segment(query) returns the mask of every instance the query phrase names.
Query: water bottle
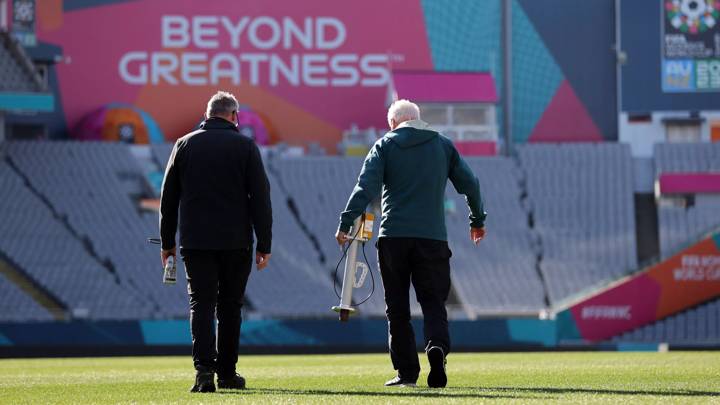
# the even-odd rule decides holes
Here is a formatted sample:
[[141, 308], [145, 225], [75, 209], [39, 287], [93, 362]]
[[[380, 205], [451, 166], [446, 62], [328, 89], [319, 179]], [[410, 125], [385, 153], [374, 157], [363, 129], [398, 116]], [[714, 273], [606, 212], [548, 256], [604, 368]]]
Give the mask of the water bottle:
[[164, 284], [176, 284], [176, 269], [175, 256], [170, 255], [167, 260], [164, 268], [163, 281]]

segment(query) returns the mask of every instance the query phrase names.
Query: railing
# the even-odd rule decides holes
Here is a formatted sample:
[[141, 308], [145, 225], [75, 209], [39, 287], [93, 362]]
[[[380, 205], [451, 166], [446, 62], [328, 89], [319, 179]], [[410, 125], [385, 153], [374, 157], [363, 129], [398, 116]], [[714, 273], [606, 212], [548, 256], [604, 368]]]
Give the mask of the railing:
[[9, 52], [26, 72], [29, 74], [37, 88], [38, 91], [46, 91], [47, 87], [32, 61], [27, 54], [22, 46], [6, 31], [0, 30], [0, 46], [6, 46]]

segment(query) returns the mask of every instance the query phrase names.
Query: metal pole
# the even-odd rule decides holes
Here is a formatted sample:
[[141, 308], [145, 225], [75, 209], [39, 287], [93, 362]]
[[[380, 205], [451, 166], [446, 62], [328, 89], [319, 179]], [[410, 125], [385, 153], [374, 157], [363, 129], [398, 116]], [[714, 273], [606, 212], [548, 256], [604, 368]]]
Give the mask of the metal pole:
[[502, 22], [501, 39], [503, 50], [503, 116], [504, 150], [505, 155], [511, 156], [513, 151], [512, 122], [512, 40], [512, 0], [500, 0], [502, 2]]
[[5, 130], [5, 116], [3, 111], [0, 111], [0, 146], [4, 143], [6, 135]]
[[621, 35], [622, 35], [621, 28], [621, 0], [615, 0], [614, 4], [615, 8], [615, 43], [616, 65], [616, 121], [617, 141], [622, 141], [620, 133], [622, 108], [622, 66], [626, 60], [626, 56], [622, 48]]

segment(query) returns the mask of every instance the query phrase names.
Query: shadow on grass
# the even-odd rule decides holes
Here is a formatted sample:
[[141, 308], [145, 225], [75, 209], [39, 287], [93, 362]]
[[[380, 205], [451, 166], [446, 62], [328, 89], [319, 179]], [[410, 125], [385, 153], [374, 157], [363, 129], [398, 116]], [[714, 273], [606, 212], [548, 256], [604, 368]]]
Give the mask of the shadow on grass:
[[[627, 395], [668, 396], [684, 396], [691, 397], [708, 396], [715, 397], [720, 396], [720, 392], [714, 391], [680, 390], [621, 390], [603, 389], [581, 388], [565, 388], [543, 387], [485, 387], [481, 390], [521, 393], [519, 392], [543, 394], [574, 394], [572, 393], [587, 394], [616, 395]], [[445, 390], [462, 390], [465, 388], [459, 387], [452, 387]]]
[[304, 390], [265, 388], [252, 388], [240, 391], [228, 390], [217, 391], [221, 394], [232, 394], [236, 395], [261, 394], [293, 395], [308, 396], [357, 396], [380, 397], [386, 396], [395, 397], [448, 398], [514, 399], [557, 399], [555, 395], [574, 394], [588, 394], [611, 395], [696, 397], [720, 397], [720, 392], [689, 390], [625, 390], [573, 388], [537, 387], [452, 387], [436, 390], [428, 389], [420, 387], [415, 389], [409, 388], [389, 388], [385, 391], [367, 391], [355, 390], [339, 391], [312, 389]]
[[366, 391], [354, 390], [338, 391], [311, 389], [307, 390], [303, 390], [264, 388], [251, 388], [244, 390], [221, 390], [216, 393], [223, 394], [245, 395], [250, 394], [264, 394], [314, 396], [357, 396], [382, 397], [386, 396], [397, 397], [448, 398], [472, 398], [495, 399], [551, 399], [551, 397], [534, 396], [526, 395], [513, 395], [509, 393], [491, 393], [484, 389], [467, 387], [461, 389], [465, 392], [450, 392], [446, 389], [435, 390], [420, 388], [389, 388], [385, 391]]

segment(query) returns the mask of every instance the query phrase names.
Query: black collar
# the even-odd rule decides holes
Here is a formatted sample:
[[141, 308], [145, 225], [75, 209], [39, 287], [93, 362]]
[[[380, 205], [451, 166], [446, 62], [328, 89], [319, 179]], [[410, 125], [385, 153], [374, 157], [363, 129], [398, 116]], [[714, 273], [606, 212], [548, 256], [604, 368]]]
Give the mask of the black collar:
[[219, 117], [210, 117], [204, 121], [200, 124], [200, 128], [208, 130], [209, 129], [231, 129], [235, 131], [239, 132], [237, 126], [233, 123], [229, 121]]

